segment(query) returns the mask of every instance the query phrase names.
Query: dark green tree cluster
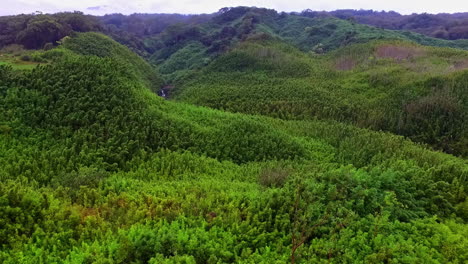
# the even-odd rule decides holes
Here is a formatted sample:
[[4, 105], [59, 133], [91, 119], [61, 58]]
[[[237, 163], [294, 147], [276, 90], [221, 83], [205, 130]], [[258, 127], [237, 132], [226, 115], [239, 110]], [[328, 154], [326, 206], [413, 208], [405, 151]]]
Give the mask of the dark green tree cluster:
[[12, 44], [20, 44], [29, 49], [40, 49], [44, 48], [46, 44], [56, 45], [56, 42], [69, 35], [73, 32], [79, 32], [98, 31], [101, 29], [101, 25], [97, 19], [91, 16], [85, 15], [80, 12], [72, 12], [68, 13], [59, 13], [51, 15], [42, 14], [24, 15], [0, 17], [0, 30], [0, 48]]

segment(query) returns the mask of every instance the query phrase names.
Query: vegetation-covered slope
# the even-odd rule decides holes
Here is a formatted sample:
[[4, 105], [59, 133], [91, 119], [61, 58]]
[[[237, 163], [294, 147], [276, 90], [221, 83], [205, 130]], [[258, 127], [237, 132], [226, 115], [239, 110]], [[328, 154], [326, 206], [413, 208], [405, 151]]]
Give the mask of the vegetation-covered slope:
[[468, 48], [468, 40], [462, 40], [450, 41], [433, 38], [407, 31], [385, 30], [380, 28], [359, 24], [349, 20], [345, 20], [328, 17], [307, 17], [295, 15], [278, 15], [275, 20], [258, 25], [258, 30], [262, 29], [266, 26], [270, 28], [266, 32], [273, 32], [285, 40], [295, 45], [305, 51], [318, 51], [320, 52], [333, 50], [354, 43], [364, 43], [371, 40], [386, 39], [413, 41], [420, 44], [432, 46], [452, 47], [466, 49]]
[[[346, 20], [335, 18], [327, 14], [305, 11], [301, 13], [279, 13], [271, 9], [248, 7], [222, 8], [218, 13], [206, 15], [148, 14], [135, 14], [128, 16], [117, 14], [96, 17], [77, 12], [68, 12], [53, 14], [36, 14], [0, 17], [0, 49], [16, 43], [30, 49], [50, 48], [57, 45], [61, 39], [79, 32], [95, 31], [104, 33], [128, 47], [134, 52], [148, 59], [172, 80], [174, 71], [204, 67], [212, 58], [230, 49], [238, 43], [255, 34], [265, 33], [294, 45], [304, 51], [311, 51], [321, 53], [333, 50], [354, 43], [364, 43], [370, 40], [383, 39], [395, 39], [412, 41], [425, 45], [468, 49], [468, 40], [447, 40], [429, 37], [408, 31], [386, 30], [356, 23], [351, 19]], [[345, 18], [346, 14], [337, 14], [336, 17]]]
[[315, 12], [311, 10], [306, 10], [301, 13], [301, 15], [312, 17], [319, 16], [331, 16], [343, 19], [349, 19], [361, 23], [383, 28], [394, 30], [408, 30], [426, 35], [432, 37], [447, 39], [466, 39], [468, 36], [468, 13], [457, 13], [451, 14], [447, 13], [433, 14], [424, 13], [418, 14], [402, 15], [396, 12], [391, 11], [387, 12], [385, 11], [361, 10], [338, 10], [330, 12]]
[[[449, 83], [453, 84], [440, 100], [455, 97], [462, 99], [464, 72], [446, 75], [439, 70], [454, 71], [449, 66], [463, 61], [465, 52], [426, 48], [410, 44], [380, 42], [352, 47], [324, 56], [309, 56], [293, 46], [266, 36], [251, 36], [236, 49], [216, 59], [203, 70], [178, 74], [177, 96], [187, 101], [243, 113], [232, 113], [160, 98], [154, 90], [163, 83], [160, 76], [142, 59], [107, 37], [94, 33], [83, 33], [64, 39], [58, 48], [34, 54], [36, 58], [49, 62], [30, 71], [18, 71], [8, 66], [0, 67], [0, 263], [302, 263], [328, 262], [339, 263], [380, 263], [384, 262], [463, 263], [467, 261], [468, 181], [468, 165], [464, 159], [428, 149], [400, 136], [353, 126], [372, 127], [374, 121], [383, 119], [346, 115], [344, 98], [349, 97], [349, 109], [363, 113], [387, 114], [398, 101], [391, 98], [401, 94], [403, 85], [420, 84], [408, 98], [418, 100]], [[317, 105], [337, 97], [329, 112], [311, 103], [307, 111], [292, 102], [317, 97]], [[397, 51], [422, 50], [431, 56], [396, 59], [392, 47], [397, 47]], [[460, 129], [459, 117], [449, 115], [449, 129]], [[259, 111], [252, 101], [279, 111]], [[368, 95], [347, 91], [360, 88], [369, 91]], [[402, 75], [388, 75], [386, 69], [394, 69]], [[388, 92], [388, 87], [401, 81], [401, 85]], [[244, 112], [270, 115], [274, 117], [248, 115]]]
[[[203, 68], [220, 55], [232, 50], [240, 43], [248, 39], [274, 38], [278, 41], [289, 43], [304, 52], [320, 54], [358, 43], [366, 43], [373, 40], [397, 40], [414, 42], [425, 45], [466, 49], [468, 46], [468, 42], [464, 40], [451, 41], [433, 38], [411, 32], [386, 30], [369, 26], [358, 24], [351, 21], [328, 17], [309, 17], [298, 14], [277, 13], [276, 11], [268, 9], [243, 7], [226, 8], [215, 14], [208, 16], [187, 16], [184, 23], [168, 24], [155, 31], [151, 16], [139, 18], [135, 15], [130, 18], [122, 17], [114, 17], [117, 21], [111, 22], [117, 24], [122, 23], [120, 30], [128, 29], [128, 34], [137, 34], [136, 38], [142, 43], [139, 53], [145, 53], [152, 65], [156, 67], [169, 84], [182, 78], [187, 72]], [[121, 42], [135, 50], [135, 43], [132, 39], [120, 39]], [[117, 39], [120, 37], [112, 33], [106, 33]], [[138, 27], [145, 30], [131, 30]]]
[[306, 262], [330, 259], [339, 263], [350, 259], [376, 263], [387, 260], [465, 261], [466, 242], [466, 162], [448, 155], [432, 152], [399, 137], [329, 122], [313, 121], [289, 122], [217, 111], [162, 100], [150, 91], [144, 78], [135, 73], [144, 62], [130, 65], [131, 56], [104, 45], [73, 46], [85, 39], [108, 45], [109, 39], [89, 33], [67, 41], [61, 48], [64, 55], [54, 63], [21, 74], [6, 67], [0, 68], [1, 121], [0, 156], [2, 234], [0, 259], [3, 263], [63, 261], [73, 263], [89, 262], [150, 263], [262, 262]]
[[290, 46], [271, 40], [252, 40], [244, 43], [231, 52], [218, 58], [206, 68], [193, 74], [177, 84], [175, 98], [197, 104], [237, 112], [268, 115], [285, 119], [329, 119], [346, 122], [377, 130], [385, 130], [410, 137], [416, 141], [423, 142], [448, 152], [466, 156], [467, 145], [467, 124], [468, 102], [466, 86], [468, 53], [450, 49], [430, 48], [403, 42], [374, 42], [347, 47], [324, 56], [308, 55]]

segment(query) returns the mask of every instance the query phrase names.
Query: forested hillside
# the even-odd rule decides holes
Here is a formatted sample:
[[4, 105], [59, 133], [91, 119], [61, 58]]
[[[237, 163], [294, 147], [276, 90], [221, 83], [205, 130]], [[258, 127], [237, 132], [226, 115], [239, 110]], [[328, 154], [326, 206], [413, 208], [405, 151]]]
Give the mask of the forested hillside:
[[343, 19], [348, 19], [356, 21], [356, 22], [393, 30], [407, 30], [423, 34], [432, 37], [444, 39], [468, 39], [468, 12], [450, 14], [446, 13], [432, 14], [425, 13], [421, 14], [402, 15], [396, 12], [392, 12], [367, 10], [338, 10], [330, 12], [315, 12], [311, 10], [304, 10], [301, 14], [305, 16], [331, 16]]
[[[436, 36], [430, 36], [410, 32], [412, 23], [407, 21], [408, 27], [398, 26], [384, 26], [372, 27], [357, 23], [358, 18], [371, 16], [358, 15], [366, 12], [338, 11], [328, 13], [306, 10], [300, 13], [280, 13], [271, 9], [248, 7], [236, 7], [232, 8], [224, 8], [213, 14], [199, 15], [155, 14], [135, 14], [128, 16], [114, 14], [98, 17], [84, 14], [80, 12], [66, 12], [54, 14], [45, 14], [39, 13], [0, 17], [0, 48], [13, 44], [19, 44], [29, 49], [48, 48], [55, 45], [64, 37], [77, 32], [98, 31], [110, 36], [145, 58], [155, 54], [158, 59], [162, 54], [173, 53], [193, 41], [201, 43], [209, 54], [226, 50], [239, 40], [243, 40], [250, 34], [263, 32], [278, 37], [291, 43], [306, 51], [322, 52], [332, 50], [353, 43], [360, 43], [375, 39], [394, 39], [409, 40], [425, 45], [450, 47], [468, 49], [468, 40], [463, 36], [450, 38], [454, 40], [441, 39]], [[460, 13], [459, 17], [455, 16], [440, 20], [450, 23], [454, 20], [464, 18]], [[363, 24], [374, 24], [362, 20]], [[376, 16], [379, 13], [367, 12]], [[393, 29], [387, 31], [381, 28]]]
[[430, 48], [405, 42], [381, 41], [349, 46], [324, 56], [308, 55], [288, 45], [272, 40], [263, 40], [259, 41], [254, 39], [244, 42], [232, 51], [218, 58], [207, 67], [178, 83], [173, 98], [196, 104], [237, 112], [267, 115], [284, 119], [320, 120], [334, 120], [376, 130], [383, 130], [406, 136], [418, 142], [426, 143], [437, 149], [466, 157], [468, 148], [468, 102], [466, 85], [467, 81], [468, 52], [451, 49]]
[[[34, 39], [35, 26], [51, 29], [50, 25], [26, 22], [25, 38], [8, 38], [25, 30], [20, 28], [0, 32], [2, 46], [0, 62], [0, 263], [466, 263], [468, 259], [468, 163], [467, 106], [468, 51], [453, 47], [466, 47], [463, 41], [439, 40], [412, 33], [384, 30], [334, 18], [312, 18], [265, 9], [239, 7], [223, 9], [217, 14], [196, 16], [164, 15], [107, 16], [99, 18], [73, 13], [0, 18], [0, 25], [16, 19], [48, 20], [58, 28], [71, 30], [52, 39]], [[29, 48], [20, 39], [43, 44]], [[75, 24], [62, 17], [84, 18]]]

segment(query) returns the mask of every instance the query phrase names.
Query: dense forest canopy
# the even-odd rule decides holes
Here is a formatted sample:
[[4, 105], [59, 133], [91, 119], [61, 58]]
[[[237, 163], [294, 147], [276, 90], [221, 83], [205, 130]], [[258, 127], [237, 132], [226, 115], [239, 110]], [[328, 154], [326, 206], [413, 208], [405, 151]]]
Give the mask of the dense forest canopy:
[[[370, 10], [337, 10], [326, 14], [342, 19], [353, 19], [359, 23], [361, 23], [383, 28], [394, 30], [407, 30], [427, 35], [432, 37], [446, 39], [468, 39], [468, 13], [442, 14], [429, 14], [425, 13], [421, 14], [402, 15], [395, 12], [387, 12], [383, 11], [379, 12]], [[308, 15], [309, 11], [302, 14]]]
[[260, 19], [270, 20], [292, 16], [301, 16], [313, 18], [329, 18], [333, 17], [341, 19], [393, 30], [407, 30], [426, 35], [430, 37], [454, 40], [459, 39], [468, 39], [468, 13], [444, 14], [423, 14], [401, 15], [395, 12], [391, 12], [367, 10], [339, 10], [330, 12], [306, 10], [299, 13], [279, 13], [270, 9], [242, 7], [224, 8], [213, 14], [193, 15], [169, 14], [133, 14], [128, 16], [120, 14], [110, 14], [102, 16], [96, 16], [86, 15], [79, 11], [53, 14], [45, 14], [39, 13], [0, 17], [0, 48], [15, 43], [23, 45], [28, 48], [43, 48], [46, 43], [54, 43], [73, 31], [78, 32], [98, 31], [108, 34], [120, 42], [138, 51], [154, 52], [155, 47], [144, 43], [146, 39], [161, 33], [168, 27], [175, 24], [198, 25], [212, 21], [218, 24], [224, 24], [235, 20], [249, 13], [253, 23], [258, 23]]
[[[263, 8], [236, 7], [205, 15], [149, 14], [91, 16], [78, 12], [0, 17], [0, 263], [466, 263], [468, 259], [468, 161], [468, 40], [432, 35], [429, 29], [462, 21], [465, 14], [413, 15], [405, 17], [394, 12], [354, 11], [283, 13]], [[446, 32], [453, 32], [455, 26], [445, 27]]]

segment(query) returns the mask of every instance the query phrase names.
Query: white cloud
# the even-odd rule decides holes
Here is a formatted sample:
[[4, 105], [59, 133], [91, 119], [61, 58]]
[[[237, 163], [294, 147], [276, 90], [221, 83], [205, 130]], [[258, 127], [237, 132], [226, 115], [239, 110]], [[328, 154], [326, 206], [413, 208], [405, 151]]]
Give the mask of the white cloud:
[[[37, 11], [48, 13], [62, 11], [68, 11], [79, 10], [88, 13], [99, 14], [120, 12], [126, 14], [138, 12], [139, 13], [209, 13], [214, 12], [223, 7], [230, 6], [255, 6], [272, 8], [281, 11], [300, 11], [309, 8], [315, 10], [356, 9], [393, 10], [403, 13], [424, 12], [434, 13], [445, 12], [468, 12], [468, 1], [454, 0], [436, 1], [432, 0], [420, 1], [396, 0], [389, 1], [385, 0], [303, 0], [208, 0], [77, 0], [0, 0], [1, 4], [0, 15], [24, 13], [31, 13]], [[101, 7], [90, 11], [89, 7]]]

